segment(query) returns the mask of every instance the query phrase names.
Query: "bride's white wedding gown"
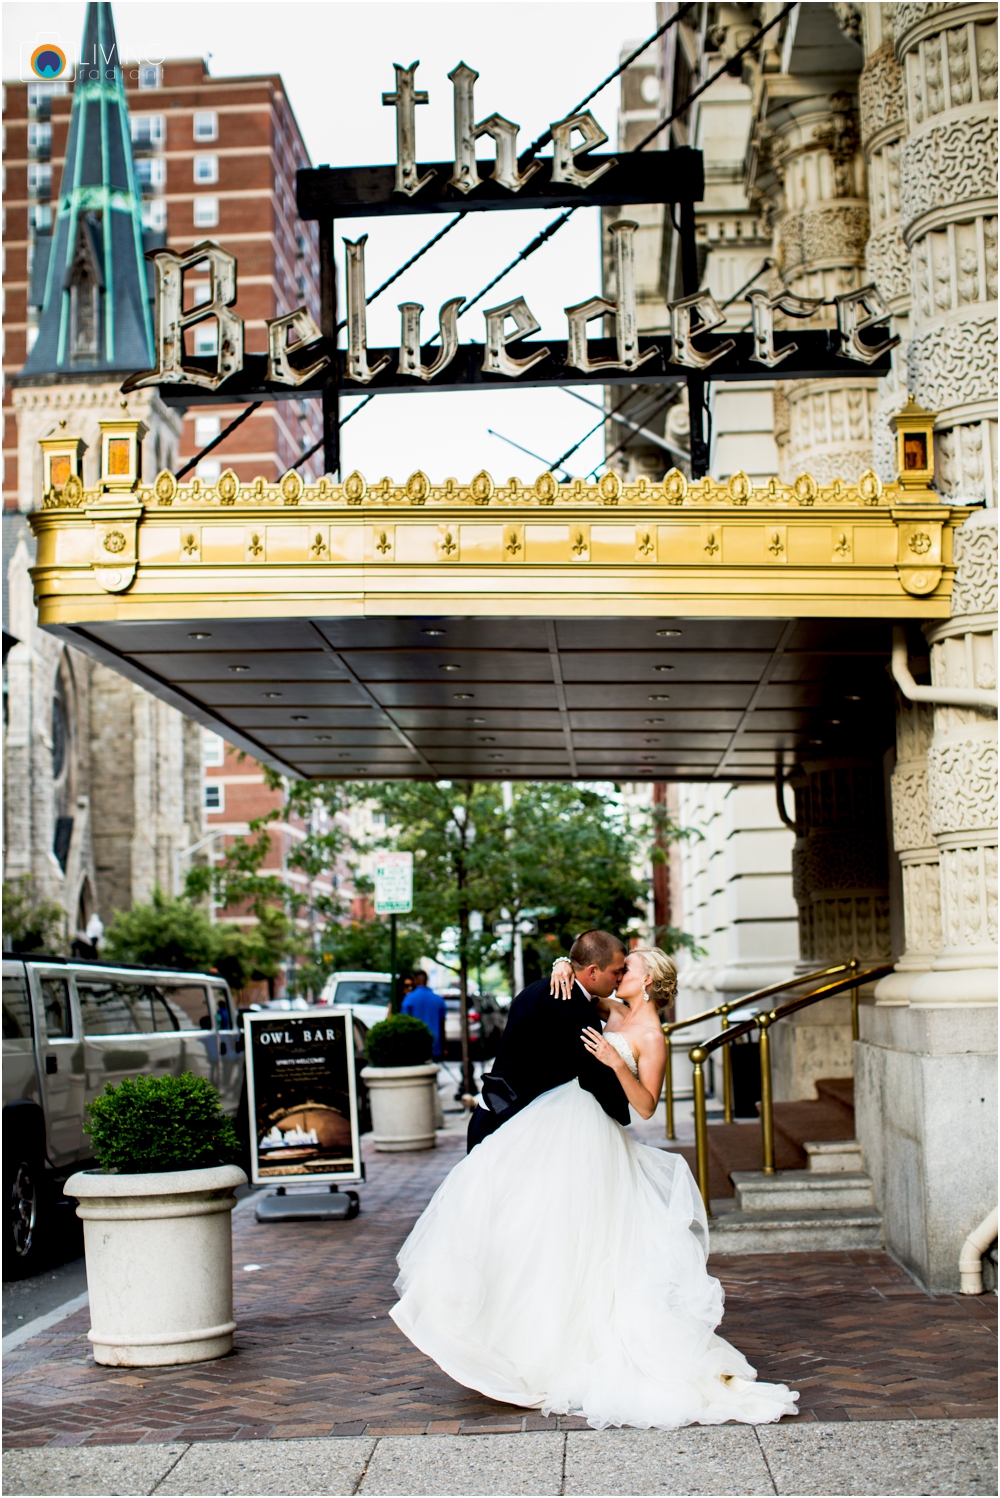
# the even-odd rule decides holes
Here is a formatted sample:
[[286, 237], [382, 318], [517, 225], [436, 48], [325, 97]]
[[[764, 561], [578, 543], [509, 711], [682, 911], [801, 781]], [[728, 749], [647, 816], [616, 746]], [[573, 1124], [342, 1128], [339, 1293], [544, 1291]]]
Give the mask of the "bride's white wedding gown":
[[[591, 1426], [673, 1427], [728, 1422], [766, 1423], [795, 1412], [797, 1395], [781, 1384], [759, 1383], [744, 1356], [714, 1332], [723, 1315], [723, 1290], [706, 1271], [707, 1223], [695, 1180], [682, 1156], [636, 1143], [575, 1080], [544, 1093], [472, 1150], [444, 1180], [400, 1251], [393, 1319], [408, 1338], [456, 1381], [496, 1400], [552, 1413], [583, 1415]], [[622, 1034], [604, 1032], [636, 1073], [632, 1051]]]

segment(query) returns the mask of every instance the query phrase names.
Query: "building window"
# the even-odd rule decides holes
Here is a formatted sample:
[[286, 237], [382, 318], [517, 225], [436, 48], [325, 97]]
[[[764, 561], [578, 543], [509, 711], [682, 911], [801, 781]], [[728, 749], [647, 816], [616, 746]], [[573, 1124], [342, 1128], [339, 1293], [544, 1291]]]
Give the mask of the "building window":
[[214, 317], [200, 324], [196, 325], [193, 330], [194, 350], [195, 355], [203, 356], [216, 355], [218, 351], [218, 327], [217, 322]]
[[195, 112], [193, 119], [193, 137], [195, 141], [215, 141], [218, 136], [218, 117], [215, 111]]
[[207, 729], [202, 732], [203, 754], [203, 762], [205, 766], [221, 767], [225, 760], [225, 743], [221, 736]]
[[167, 203], [165, 199], [145, 199], [141, 205], [141, 216], [143, 228], [156, 232], [167, 231]]
[[186, 284], [190, 294], [191, 308], [196, 307], [211, 300], [211, 287], [209, 282], [192, 282]]
[[153, 89], [160, 87], [162, 74], [160, 64], [146, 64], [139, 67], [138, 72], [138, 85], [140, 89]]
[[27, 86], [27, 102], [29, 111], [43, 117], [48, 117], [51, 111], [51, 100], [54, 95], [65, 95], [68, 91], [67, 81], [51, 81], [53, 82], [32, 83]]
[[85, 215], [79, 223], [75, 252], [69, 273], [71, 348], [73, 358], [89, 360], [97, 357], [99, 342], [101, 274], [92, 226]]
[[165, 132], [165, 125], [164, 116], [159, 114], [150, 114], [146, 115], [132, 115], [131, 120], [131, 137], [133, 146], [139, 149], [146, 149], [163, 144]]
[[50, 123], [33, 123], [28, 125], [28, 147], [30, 153], [40, 156], [48, 156], [51, 150], [52, 128]]
[[193, 220], [195, 227], [204, 228], [217, 226], [219, 221], [219, 210], [218, 199], [214, 197], [200, 196], [195, 198], [194, 205]]
[[218, 181], [218, 156], [214, 155], [198, 155], [194, 157], [194, 182], [199, 183], [214, 183]]
[[52, 171], [51, 164], [45, 163], [31, 163], [27, 169], [27, 183], [29, 193], [42, 197], [49, 197], [51, 193]]
[[306, 277], [300, 273], [296, 278], [296, 286], [297, 292], [300, 298], [305, 299], [307, 295], [307, 286]]
[[51, 234], [52, 224], [52, 209], [50, 204], [33, 204], [29, 209], [29, 222], [36, 233]]
[[218, 781], [213, 780], [205, 783], [204, 789], [205, 797], [205, 812], [210, 813], [220, 813], [225, 811], [225, 789], [223, 784]]
[[137, 159], [134, 164], [137, 184], [142, 192], [148, 192], [154, 189], [162, 189], [166, 182], [166, 162], [163, 158], [155, 157]]
[[215, 416], [198, 416], [195, 420], [195, 443], [199, 450], [218, 437], [221, 429], [220, 418]]

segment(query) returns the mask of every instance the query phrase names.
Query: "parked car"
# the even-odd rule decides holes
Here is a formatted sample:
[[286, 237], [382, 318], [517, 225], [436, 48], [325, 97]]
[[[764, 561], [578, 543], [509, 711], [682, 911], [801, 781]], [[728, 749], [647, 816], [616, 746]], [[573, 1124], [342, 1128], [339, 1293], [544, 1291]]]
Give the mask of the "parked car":
[[[479, 1060], [495, 1056], [508, 1014], [498, 1003], [494, 995], [488, 993], [476, 994], [469, 992], [468, 999], [469, 1036], [471, 1053]], [[460, 993], [456, 990], [448, 990], [442, 994], [447, 1006], [445, 1026], [446, 1055], [449, 1060], [461, 1057]]]
[[320, 995], [319, 1003], [323, 1005], [332, 1004], [350, 1006], [357, 1017], [368, 1027], [386, 1018], [391, 1002], [391, 977], [389, 973], [369, 971], [341, 971], [329, 976]]
[[187, 1070], [210, 1081], [218, 1090], [224, 1111], [236, 1118], [244, 1092], [243, 1037], [228, 984], [216, 975], [32, 956], [21, 958], [4, 957], [2, 969], [3, 1047], [3, 1163], [7, 1210], [4, 1231], [5, 1278], [33, 1273], [52, 1246], [71, 1210], [62, 1197], [62, 1185], [71, 1174], [93, 1162], [89, 1139], [83, 1131], [85, 1107], [109, 1082], [139, 1075], [179, 1075]]

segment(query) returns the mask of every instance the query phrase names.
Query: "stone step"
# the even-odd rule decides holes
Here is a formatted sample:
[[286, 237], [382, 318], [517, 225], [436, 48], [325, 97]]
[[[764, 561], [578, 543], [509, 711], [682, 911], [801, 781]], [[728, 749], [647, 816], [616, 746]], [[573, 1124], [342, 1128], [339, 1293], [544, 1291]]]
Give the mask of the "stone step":
[[882, 1248], [884, 1236], [882, 1216], [874, 1208], [753, 1212], [737, 1211], [732, 1198], [722, 1198], [712, 1202], [713, 1217], [709, 1221], [711, 1254], [828, 1251], [850, 1251]]
[[793, 1170], [766, 1175], [762, 1172], [734, 1172], [731, 1177], [735, 1190], [735, 1209], [745, 1214], [811, 1211], [851, 1211], [864, 1208], [874, 1208], [873, 1181], [865, 1172], [818, 1173]]
[[[848, 1111], [838, 1104], [821, 1099], [811, 1100], [806, 1099], [774, 1103], [773, 1108], [776, 1156], [783, 1140], [787, 1151], [793, 1151], [801, 1167], [806, 1168], [807, 1158], [804, 1147], [805, 1141], [838, 1141], [852, 1138], [854, 1134], [854, 1122], [853, 1111]], [[776, 1160], [777, 1167], [781, 1168], [781, 1160]]]
[[817, 1079], [814, 1084], [818, 1099], [841, 1107], [853, 1120], [854, 1108], [854, 1077], [833, 1078]]
[[863, 1170], [863, 1152], [859, 1141], [855, 1139], [832, 1141], [806, 1141], [803, 1146], [807, 1157], [807, 1170], [814, 1174], [821, 1174], [843, 1172], [858, 1172]]

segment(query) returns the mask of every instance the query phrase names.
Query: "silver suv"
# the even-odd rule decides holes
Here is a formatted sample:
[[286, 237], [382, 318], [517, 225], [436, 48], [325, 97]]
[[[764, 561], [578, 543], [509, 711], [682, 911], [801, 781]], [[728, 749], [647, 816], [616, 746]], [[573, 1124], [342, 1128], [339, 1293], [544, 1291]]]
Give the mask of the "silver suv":
[[4, 954], [2, 978], [3, 1040], [3, 1159], [7, 1212], [4, 1231], [4, 1278], [33, 1274], [60, 1235], [59, 1216], [70, 1221], [60, 1188], [71, 1173], [93, 1161], [88, 1136], [83, 1131], [86, 1104], [103, 1091], [106, 1083], [140, 1075], [179, 1075], [187, 1070], [210, 1081], [219, 1091], [224, 1111], [235, 1118], [242, 1102], [244, 1073], [243, 1039], [232, 995], [224, 979], [211, 975], [38, 957], [13, 958]]

